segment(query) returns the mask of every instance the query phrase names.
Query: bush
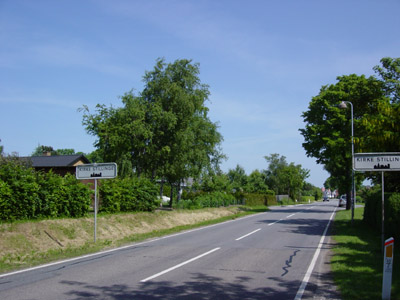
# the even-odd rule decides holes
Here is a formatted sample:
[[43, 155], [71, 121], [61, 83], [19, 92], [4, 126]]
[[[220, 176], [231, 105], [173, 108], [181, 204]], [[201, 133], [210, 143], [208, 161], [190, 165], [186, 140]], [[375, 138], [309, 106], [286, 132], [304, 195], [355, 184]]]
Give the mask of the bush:
[[77, 180], [75, 176], [71, 174], [67, 174], [63, 179], [63, 191], [64, 195], [63, 200], [62, 207], [59, 206], [58, 216], [73, 217], [78, 217], [85, 216], [88, 212], [90, 206], [92, 190], [86, 185]]
[[267, 206], [271, 206], [278, 205], [277, 199], [275, 195], [267, 195], [266, 198], [266, 204]]
[[394, 193], [389, 197], [388, 201], [385, 201], [385, 232], [387, 233], [387, 237], [391, 237], [392, 235], [397, 241], [400, 237], [400, 194], [398, 193]]
[[13, 196], [12, 190], [8, 184], [2, 180], [0, 178], [0, 220], [8, 220], [13, 215], [13, 211], [11, 203], [13, 202], [11, 200]]
[[306, 202], [308, 203], [310, 201], [314, 201], [315, 199], [315, 197], [313, 196], [301, 196], [301, 202]]
[[87, 214], [90, 202], [90, 196], [91, 192], [89, 188], [80, 182], [72, 175], [60, 176], [51, 172], [47, 173], [37, 172], [26, 166], [19, 158], [1, 158], [0, 165], [0, 219], [7, 221], [26, 219], [32, 219], [54, 217], [80, 217]]
[[291, 205], [295, 204], [295, 201], [288, 197], [285, 197], [281, 199], [282, 200], [278, 202], [278, 205]]
[[104, 181], [100, 187], [100, 211], [111, 213], [116, 212], [148, 211], [152, 211], [159, 206], [160, 202], [157, 198], [158, 194], [158, 189], [157, 185], [147, 179], [134, 177], [130, 178], [129, 177], [121, 179], [117, 178]]
[[59, 212], [63, 210], [63, 206], [65, 205], [64, 200], [66, 192], [63, 186], [63, 178], [54, 174], [51, 172], [47, 173], [37, 173], [37, 181], [41, 187], [39, 193], [39, 197], [46, 200], [41, 202], [36, 213], [38, 217], [55, 217], [59, 216]]
[[7, 160], [3, 158], [0, 164], [0, 180], [2, 180], [2, 195], [1, 203], [7, 213], [3, 212], [2, 215], [2, 220], [32, 219], [36, 217], [37, 210], [40, 205], [39, 191], [40, 187], [37, 182], [35, 174], [33, 169], [25, 167], [17, 158], [11, 158]]
[[174, 208], [187, 209], [196, 209], [210, 207], [216, 207], [227, 206], [237, 204], [236, 198], [232, 195], [221, 192], [212, 192], [210, 193], [201, 193], [193, 199], [186, 199], [174, 204]]
[[253, 193], [248, 193], [244, 195], [245, 200], [244, 204], [248, 206], [253, 206], [266, 205], [267, 200], [266, 197], [268, 195], [263, 194]]
[[[392, 236], [396, 239], [400, 238], [400, 194], [396, 193], [385, 193], [384, 198], [385, 196], [385, 238]], [[381, 191], [373, 191], [366, 193], [365, 197], [364, 222], [372, 228], [378, 230], [376, 231], [381, 231], [382, 223], [382, 196]]]

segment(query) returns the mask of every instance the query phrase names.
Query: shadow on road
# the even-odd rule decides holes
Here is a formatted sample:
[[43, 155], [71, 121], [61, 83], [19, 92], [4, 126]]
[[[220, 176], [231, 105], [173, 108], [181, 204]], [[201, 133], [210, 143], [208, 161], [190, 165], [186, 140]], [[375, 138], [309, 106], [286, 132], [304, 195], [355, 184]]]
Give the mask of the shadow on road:
[[[189, 280], [180, 284], [174, 284], [168, 281], [148, 282], [140, 284], [135, 290], [125, 285], [121, 285], [97, 286], [81, 282], [71, 281], [62, 281], [61, 283], [72, 287], [71, 291], [66, 294], [70, 297], [76, 297], [71, 299], [103, 299], [118, 300], [141, 299], [219, 299], [241, 300], [246, 299], [269, 299], [273, 300], [278, 299], [294, 299], [300, 285], [301, 281], [288, 281], [283, 277], [266, 277], [266, 279], [275, 281], [279, 287], [279, 290], [267, 286], [260, 289], [252, 289], [248, 287], [251, 278], [244, 276], [236, 277], [234, 281], [230, 283], [225, 282], [217, 277], [205, 275], [201, 273], [193, 273]], [[325, 292], [320, 289], [325, 289], [331, 294], [330, 286], [318, 287], [320, 293]], [[307, 289], [311, 289], [311, 292], [317, 288], [310, 284]]]
[[260, 289], [251, 289], [245, 285], [252, 279], [246, 276], [236, 277], [234, 281], [230, 283], [224, 282], [220, 278], [199, 273], [194, 273], [189, 280], [180, 284], [173, 284], [167, 281], [151, 282], [142, 283], [137, 289], [132, 289], [125, 285], [97, 286], [81, 282], [71, 281], [62, 281], [61, 284], [69, 285], [74, 288], [66, 295], [76, 297], [71, 299], [113, 299], [117, 300], [140, 299], [239, 299], [293, 299], [300, 284], [299, 281], [290, 282], [277, 278], [273, 278], [281, 288], [278, 290], [267, 287]]
[[[286, 225], [281, 232], [289, 232], [297, 234], [308, 235], [314, 235], [321, 236], [325, 229], [326, 225], [328, 221], [327, 220], [309, 219], [292, 219], [287, 219], [282, 220], [270, 219], [266, 219], [257, 222], [260, 224], [270, 224], [276, 222], [279, 224]], [[329, 230], [326, 236], [330, 236]]]

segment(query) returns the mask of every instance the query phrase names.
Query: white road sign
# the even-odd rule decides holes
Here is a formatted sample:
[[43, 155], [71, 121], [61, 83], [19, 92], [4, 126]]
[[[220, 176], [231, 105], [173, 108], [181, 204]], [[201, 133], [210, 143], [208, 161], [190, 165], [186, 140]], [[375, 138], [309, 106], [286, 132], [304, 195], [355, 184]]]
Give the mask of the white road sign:
[[80, 165], [76, 166], [76, 178], [79, 179], [94, 179], [115, 178], [117, 175], [117, 167], [116, 163], [99, 163], [97, 164], [88, 164]]
[[354, 170], [359, 171], [400, 171], [400, 153], [354, 153]]

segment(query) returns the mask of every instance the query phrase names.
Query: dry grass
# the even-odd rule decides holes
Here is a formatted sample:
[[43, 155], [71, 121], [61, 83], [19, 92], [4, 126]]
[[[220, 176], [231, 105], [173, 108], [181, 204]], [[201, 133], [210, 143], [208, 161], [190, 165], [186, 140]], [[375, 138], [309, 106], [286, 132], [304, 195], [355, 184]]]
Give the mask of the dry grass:
[[[67, 252], [76, 249], [82, 249], [88, 246], [93, 248], [93, 236], [94, 220], [92, 216], [87, 218], [46, 220], [21, 222], [0, 224], [0, 272], [42, 262], [50, 253]], [[97, 216], [97, 246], [102, 247], [106, 246], [111, 247], [119, 245], [122, 241], [139, 234], [144, 234], [169, 229], [176, 227], [195, 224], [206, 221], [228, 216], [233, 216], [239, 213], [239, 207], [230, 207], [226, 208], [211, 208], [198, 210], [164, 211], [102, 215]]]

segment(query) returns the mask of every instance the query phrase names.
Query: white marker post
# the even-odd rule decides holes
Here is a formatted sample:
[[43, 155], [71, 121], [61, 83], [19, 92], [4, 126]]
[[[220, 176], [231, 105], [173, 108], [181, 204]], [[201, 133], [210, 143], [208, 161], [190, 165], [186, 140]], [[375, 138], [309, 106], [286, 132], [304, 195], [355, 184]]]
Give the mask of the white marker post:
[[393, 264], [394, 246], [394, 239], [393, 237], [386, 240], [384, 246], [384, 257], [383, 276], [382, 297], [383, 300], [390, 300], [391, 291], [392, 279]]
[[76, 179], [94, 179], [95, 185], [95, 193], [94, 214], [94, 242], [96, 242], [97, 216], [97, 179], [101, 179], [114, 178], [117, 176], [117, 167], [116, 163], [101, 163], [97, 164], [85, 164], [76, 166]]

